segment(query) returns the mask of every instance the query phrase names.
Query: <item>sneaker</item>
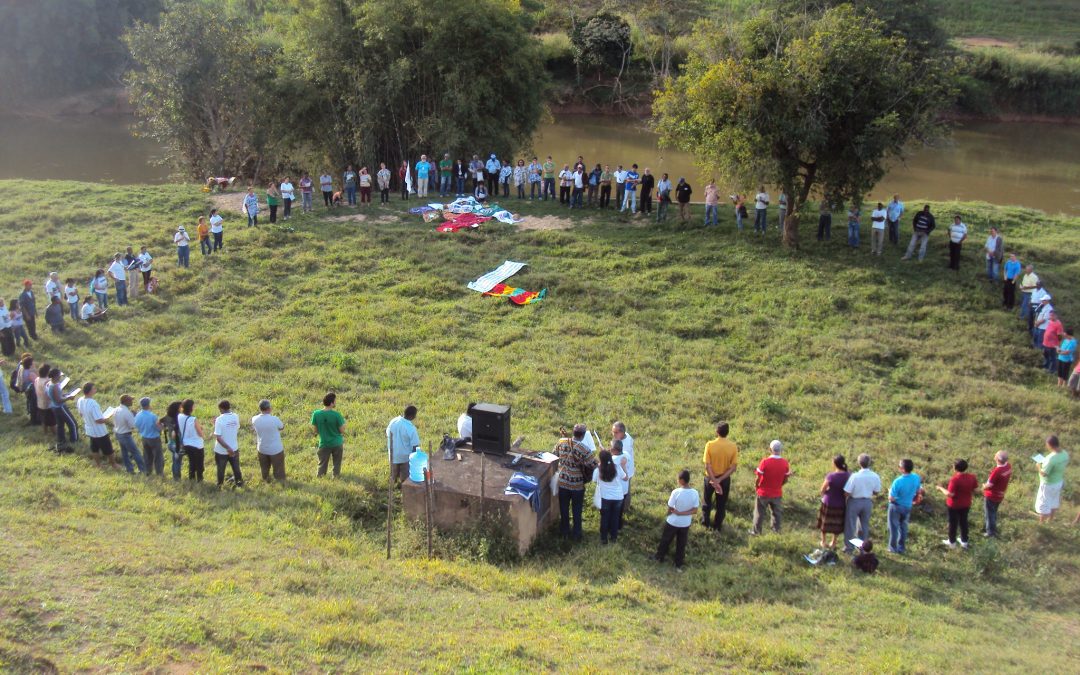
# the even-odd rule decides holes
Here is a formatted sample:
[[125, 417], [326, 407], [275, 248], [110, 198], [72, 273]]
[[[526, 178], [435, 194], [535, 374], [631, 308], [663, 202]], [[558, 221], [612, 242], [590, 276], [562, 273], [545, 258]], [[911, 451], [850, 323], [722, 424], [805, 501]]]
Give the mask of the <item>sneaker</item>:
[[759, 536], [759, 533], [754, 531], [755, 530], [752, 529], [748, 530], [748, 534], [751, 536]]
[[946, 546], [950, 549], [955, 548], [956, 544], [947, 539], [943, 540], [942, 539], [942, 544]]
[[969, 543], [965, 541], [959, 541], [960, 545], [963, 549], [967, 550], [969, 547]]

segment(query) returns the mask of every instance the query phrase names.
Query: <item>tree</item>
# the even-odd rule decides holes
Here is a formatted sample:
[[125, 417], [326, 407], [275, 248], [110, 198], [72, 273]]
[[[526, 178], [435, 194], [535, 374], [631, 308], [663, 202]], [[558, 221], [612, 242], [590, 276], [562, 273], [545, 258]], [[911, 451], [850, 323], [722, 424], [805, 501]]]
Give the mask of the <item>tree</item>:
[[655, 121], [663, 143], [692, 152], [703, 166], [719, 168], [728, 176], [745, 184], [769, 183], [781, 185], [791, 201], [784, 232], [784, 245], [798, 247], [799, 208], [814, 193], [857, 202], [883, 176], [887, 160], [901, 154], [910, 141], [931, 139], [944, 131], [939, 116], [952, 100], [951, 74], [936, 60], [911, 58], [902, 37], [883, 35], [881, 21], [844, 4], [817, 14], [786, 15], [773, 10], [749, 18], [725, 44], [717, 45], [714, 35], [697, 34], [697, 44], [683, 73], [658, 94], [654, 106]]
[[260, 44], [247, 20], [227, 14], [219, 5], [199, 2], [171, 2], [161, 15], [159, 26], [138, 22], [124, 37], [137, 66], [126, 75], [139, 123], [139, 133], [155, 139], [167, 149], [169, 162], [192, 177], [237, 174], [259, 162], [260, 152], [268, 149], [255, 147], [261, 127], [272, 120], [265, 107], [275, 76], [275, 51]]
[[706, 14], [705, 0], [643, 0], [634, 12], [637, 24], [646, 37], [645, 53], [652, 69], [654, 82], [661, 83], [671, 75], [671, 71], [676, 38], [686, 34], [697, 20]]
[[310, 130], [312, 140], [339, 161], [396, 163], [402, 159], [415, 160], [422, 151], [429, 154], [486, 152], [507, 153], [528, 144], [540, 120], [547, 81], [537, 40], [524, 30], [517, 4], [506, 0], [476, 0], [467, 4], [454, 0], [312, 0], [300, 6], [286, 34], [286, 49], [290, 60], [319, 93], [320, 126]]

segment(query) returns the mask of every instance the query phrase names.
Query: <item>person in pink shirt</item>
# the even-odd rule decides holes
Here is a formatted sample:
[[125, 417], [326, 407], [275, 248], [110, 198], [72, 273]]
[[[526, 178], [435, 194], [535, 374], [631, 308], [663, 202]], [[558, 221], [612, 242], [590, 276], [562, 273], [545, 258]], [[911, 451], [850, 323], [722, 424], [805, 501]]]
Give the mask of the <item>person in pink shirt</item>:
[[774, 440], [769, 444], [771, 454], [762, 460], [756, 470], [757, 480], [755, 505], [753, 519], [753, 527], [750, 534], [759, 536], [766, 509], [771, 510], [771, 526], [774, 532], [780, 533], [781, 524], [783, 487], [791, 473], [788, 461], [781, 456], [783, 446], [779, 440]]
[[987, 482], [983, 485], [984, 505], [984, 527], [983, 536], [988, 537], [997, 537], [997, 517], [998, 509], [1004, 498], [1012, 473], [1012, 468], [1009, 463], [1007, 451], [998, 451], [995, 456], [996, 465], [990, 473]]
[[1043, 349], [1044, 361], [1043, 368], [1049, 372], [1054, 373], [1057, 369], [1057, 350], [1061, 343], [1064, 332], [1064, 328], [1055, 311], [1051, 310], [1049, 314], [1049, 318], [1044, 327], [1042, 345]]
[[719, 194], [715, 179], [712, 179], [705, 189], [705, 203], [706, 209], [704, 226], [714, 226], [718, 224], [718, 214]]

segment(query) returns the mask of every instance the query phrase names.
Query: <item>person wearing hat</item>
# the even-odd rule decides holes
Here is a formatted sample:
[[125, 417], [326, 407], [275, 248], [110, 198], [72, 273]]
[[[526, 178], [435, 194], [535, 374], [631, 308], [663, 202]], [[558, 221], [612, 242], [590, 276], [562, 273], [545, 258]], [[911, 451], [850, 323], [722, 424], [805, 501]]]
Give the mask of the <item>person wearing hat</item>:
[[32, 281], [28, 279], [24, 279], [23, 284], [23, 290], [18, 299], [19, 305], [23, 313], [23, 317], [27, 332], [32, 340], [37, 340], [38, 336], [36, 332], [36, 319], [37, 315], [36, 300], [32, 290]]
[[849, 553], [854, 552], [854, 547], [851, 543], [851, 539], [857, 536], [864, 541], [870, 539], [870, 518], [872, 510], [872, 497], [882, 491], [880, 476], [870, 469], [871, 459], [867, 453], [859, 454], [858, 460], [859, 470], [851, 475], [844, 487], [844, 491], [847, 496], [845, 519], [845, 551]]
[[184, 226], [180, 224], [174, 236], [174, 242], [177, 247], [178, 265], [180, 267], [188, 268], [190, 261], [190, 238]]
[[1032, 341], [1033, 347], [1040, 350], [1044, 349], [1044, 340], [1045, 332], [1051, 320], [1051, 315], [1054, 315], [1054, 309], [1050, 302], [1051, 298], [1050, 294], [1045, 294], [1040, 297], [1035, 309], [1032, 330]]
[[134, 426], [141, 438], [146, 468], [145, 473], [163, 476], [164, 462], [163, 449], [161, 439], [161, 432], [163, 425], [158, 416], [151, 411], [151, 398], [145, 396], [139, 400], [140, 410], [134, 417]]
[[771, 527], [774, 532], [779, 533], [781, 528], [783, 486], [792, 473], [788, 461], [782, 457], [783, 445], [779, 440], [774, 440], [769, 444], [770, 454], [761, 461], [755, 471], [757, 476], [756, 497], [753, 518], [753, 526], [749, 533], [754, 536], [761, 534], [762, 524], [766, 509], [771, 510]]
[[498, 195], [498, 178], [502, 168], [502, 164], [498, 159], [496, 153], [491, 153], [485, 165], [486, 172], [487, 192], [490, 195]]

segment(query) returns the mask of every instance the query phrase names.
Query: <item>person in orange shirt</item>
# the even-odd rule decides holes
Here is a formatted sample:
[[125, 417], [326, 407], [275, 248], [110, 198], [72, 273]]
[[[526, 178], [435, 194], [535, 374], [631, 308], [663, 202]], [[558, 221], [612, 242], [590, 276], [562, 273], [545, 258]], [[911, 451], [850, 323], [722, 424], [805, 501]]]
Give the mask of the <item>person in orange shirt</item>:
[[199, 216], [197, 224], [197, 235], [199, 240], [201, 253], [206, 256], [211, 253], [211, 248], [209, 228], [205, 220], [205, 216]]
[[[730, 489], [730, 478], [737, 468], [738, 449], [736, 444], [727, 438], [729, 431], [728, 422], [720, 422], [716, 428], [717, 437], [706, 444], [703, 459], [705, 470], [705, 482], [704, 489], [705, 501], [702, 522], [705, 527], [720, 531], [726, 515], [726, 510]], [[716, 512], [710, 523], [710, 515], [714, 507], [714, 500]]]

